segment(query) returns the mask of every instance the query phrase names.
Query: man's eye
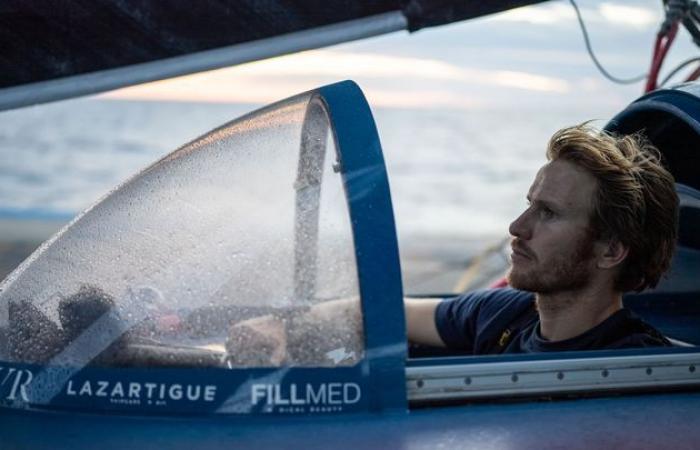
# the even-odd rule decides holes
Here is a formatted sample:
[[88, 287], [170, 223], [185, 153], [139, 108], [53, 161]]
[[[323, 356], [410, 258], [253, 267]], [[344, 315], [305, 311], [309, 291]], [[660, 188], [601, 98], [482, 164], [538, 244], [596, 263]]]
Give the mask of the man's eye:
[[540, 208], [540, 213], [542, 216], [546, 218], [550, 218], [554, 216], [554, 212], [550, 209], [545, 207], [541, 207], [543, 208]]

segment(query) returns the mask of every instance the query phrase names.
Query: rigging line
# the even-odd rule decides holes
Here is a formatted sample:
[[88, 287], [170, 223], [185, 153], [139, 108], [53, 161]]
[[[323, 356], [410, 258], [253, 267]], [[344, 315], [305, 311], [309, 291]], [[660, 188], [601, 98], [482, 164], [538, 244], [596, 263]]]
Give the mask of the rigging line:
[[587, 30], [578, 6], [574, 0], [569, 0], [569, 1], [574, 9], [581, 29], [587, 50], [594, 64], [602, 74], [605, 77], [612, 82], [620, 84], [633, 84], [642, 81], [647, 78], [646, 74], [641, 75], [631, 78], [624, 79], [613, 76], [603, 67], [596, 57], [592, 48]]
[[698, 77], [700, 77], [700, 67], [698, 67], [686, 78], [685, 82], [693, 81], [697, 80]]
[[686, 60], [681, 63], [677, 66], [659, 83], [659, 87], [663, 87], [667, 83], [669, 82], [671, 78], [675, 75], [681, 70], [691, 64], [695, 62], [700, 62], [700, 57], [695, 57]]
[[667, 32], [657, 34], [656, 45], [655, 43], [652, 65], [650, 69], [645, 89], [645, 93], [650, 92], [657, 89], [657, 81], [660, 69], [671, 46], [676, 36], [679, 27], [678, 22], [674, 22]]

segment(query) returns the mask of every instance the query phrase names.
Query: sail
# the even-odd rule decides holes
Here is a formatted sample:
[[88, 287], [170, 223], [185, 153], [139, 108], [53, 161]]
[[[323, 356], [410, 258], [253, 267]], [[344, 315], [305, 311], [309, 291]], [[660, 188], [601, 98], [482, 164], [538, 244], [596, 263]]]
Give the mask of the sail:
[[0, 10], [0, 110], [105, 91], [117, 88], [256, 60], [402, 30], [415, 31], [419, 29], [468, 19], [546, 0], [379, 0], [369, 1], [335, 0], [225, 0], [194, 2], [175, 0], [74, 0], [58, 4], [39, 0], [14, 0], [4, 4]]

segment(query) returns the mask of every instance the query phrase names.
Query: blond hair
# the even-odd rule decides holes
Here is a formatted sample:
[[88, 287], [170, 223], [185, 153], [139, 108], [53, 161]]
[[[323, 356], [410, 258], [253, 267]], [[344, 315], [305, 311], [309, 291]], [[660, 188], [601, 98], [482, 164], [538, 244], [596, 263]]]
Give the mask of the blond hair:
[[551, 161], [562, 159], [573, 163], [592, 174], [597, 179], [597, 189], [591, 216], [591, 229], [596, 239], [617, 240], [630, 249], [615, 282], [615, 288], [622, 292], [655, 287], [663, 274], [670, 266], [677, 238], [679, 201], [675, 189], [673, 176], [663, 167], [659, 151], [641, 134], [619, 136], [596, 130], [586, 123], [563, 129], [553, 135], [548, 145], [547, 158]]

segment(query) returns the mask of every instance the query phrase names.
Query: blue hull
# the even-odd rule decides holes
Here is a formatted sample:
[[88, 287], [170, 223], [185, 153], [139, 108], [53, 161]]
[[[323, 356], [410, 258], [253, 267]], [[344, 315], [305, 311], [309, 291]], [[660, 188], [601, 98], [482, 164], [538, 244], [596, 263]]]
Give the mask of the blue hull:
[[675, 393], [624, 397], [515, 403], [477, 404], [465, 406], [418, 409], [405, 414], [364, 415], [320, 418], [290, 417], [286, 420], [257, 418], [197, 417], [170, 418], [110, 416], [0, 409], [0, 440], [3, 450], [48, 449], [162, 449], [174, 450], [246, 448], [275, 449], [285, 448], [382, 449], [404, 448], [417, 449], [457, 448], [486, 450], [507, 448], [534, 449], [654, 448], [695, 449], [700, 441], [700, 429], [695, 418], [700, 414], [700, 393]]

